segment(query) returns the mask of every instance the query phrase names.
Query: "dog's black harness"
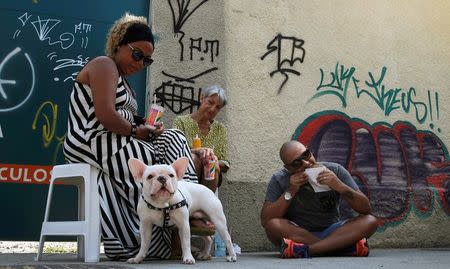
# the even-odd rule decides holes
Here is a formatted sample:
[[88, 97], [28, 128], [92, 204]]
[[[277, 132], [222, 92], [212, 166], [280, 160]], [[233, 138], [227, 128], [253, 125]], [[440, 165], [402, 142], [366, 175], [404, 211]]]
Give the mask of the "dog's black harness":
[[147, 201], [145, 199], [143, 195], [141, 196], [144, 202], [147, 204], [148, 208], [152, 209], [153, 210], [163, 211], [163, 217], [164, 219], [162, 228], [163, 227], [164, 228], [173, 226], [174, 225], [169, 226], [168, 224], [170, 220], [170, 218], [169, 211], [172, 210], [180, 208], [184, 206], [188, 207], [187, 201], [186, 201], [185, 197], [182, 192], [178, 190], [181, 194], [183, 196], [183, 200], [177, 203], [164, 208], [159, 208], [154, 206]]

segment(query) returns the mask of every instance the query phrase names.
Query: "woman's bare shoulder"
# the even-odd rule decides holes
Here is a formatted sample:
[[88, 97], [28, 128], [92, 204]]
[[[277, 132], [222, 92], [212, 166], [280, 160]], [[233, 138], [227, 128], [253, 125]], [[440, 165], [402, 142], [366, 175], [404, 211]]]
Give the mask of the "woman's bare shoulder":
[[90, 84], [91, 77], [96, 79], [100, 78], [107, 79], [117, 78], [119, 75], [115, 62], [110, 57], [104, 56], [99, 56], [89, 61], [79, 74], [76, 80], [85, 84]]
[[116, 65], [113, 59], [107, 56], [99, 56], [89, 61], [89, 62], [86, 66], [86, 67], [95, 68], [100, 67], [105, 68], [112, 67], [115, 69], [116, 69]]

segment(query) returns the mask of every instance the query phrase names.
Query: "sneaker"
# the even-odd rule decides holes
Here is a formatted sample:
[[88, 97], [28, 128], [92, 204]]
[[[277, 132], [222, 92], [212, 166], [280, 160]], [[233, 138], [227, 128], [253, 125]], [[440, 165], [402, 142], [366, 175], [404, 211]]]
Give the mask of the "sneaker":
[[283, 238], [281, 244], [281, 248], [280, 250], [281, 254], [281, 258], [309, 258], [309, 247], [306, 245], [301, 243], [295, 242], [289, 239]]
[[356, 249], [355, 256], [360, 257], [365, 257], [369, 256], [369, 247], [366, 238], [364, 238], [360, 240], [356, 243]]

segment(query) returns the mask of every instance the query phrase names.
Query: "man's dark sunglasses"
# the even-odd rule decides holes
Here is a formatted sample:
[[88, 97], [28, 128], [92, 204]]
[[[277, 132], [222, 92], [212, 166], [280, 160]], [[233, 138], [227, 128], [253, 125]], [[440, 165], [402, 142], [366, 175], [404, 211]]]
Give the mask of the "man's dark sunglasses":
[[296, 168], [300, 168], [303, 164], [304, 161], [308, 161], [312, 156], [312, 151], [311, 153], [310, 149], [306, 149], [300, 156], [292, 161], [289, 165], [290, 166]]
[[143, 59], [143, 64], [145, 67], [150, 65], [153, 63], [153, 59], [152, 58], [148, 56], [144, 56], [143, 52], [141, 50], [137, 49], [136, 49], [129, 44], [128, 45], [132, 50], [132, 56], [133, 60], [137, 61], [137, 62]]

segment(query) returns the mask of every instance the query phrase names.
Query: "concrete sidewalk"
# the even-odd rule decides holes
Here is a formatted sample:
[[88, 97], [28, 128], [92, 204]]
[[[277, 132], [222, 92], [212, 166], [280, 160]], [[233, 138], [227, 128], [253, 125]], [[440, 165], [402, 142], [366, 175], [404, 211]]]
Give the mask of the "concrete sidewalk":
[[16, 254], [0, 253], [0, 268], [19, 268], [30, 269], [32, 268], [59, 269], [77, 268], [81, 269], [90, 268], [96, 269], [123, 268], [146, 268], [150, 267], [163, 268], [197, 268], [232, 269], [234, 268], [245, 269], [255, 268], [260, 269], [310, 268], [315, 269], [327, 268], [364, 269], [374, 268], [417, 269], [421, 268], [434, 269], [446, 269], [450, 268], [450, 248], [445, 248], [441, 249], [372, 249], [369, 257], [365, 258], [343, 257], [325, 257], [306, 259], [279, 259], [277, 253], [244, 253], [238, 256], [238, 261], [235, 263], [227, 263], [224, 258], [214, 258], [210, 261], [198, 261], [194, 266], [184, 265], [179, 261], [147, 261], [142, 264], [136, 265], [130, 265], [124, 262], [114, 262], [107, 260], [103, 255], [100, 263], [86, 264], [76, 260], [76, 254], [45, 254], [44, 261], [36, 262], [34, 260], [36, 255], [32, 253]]

